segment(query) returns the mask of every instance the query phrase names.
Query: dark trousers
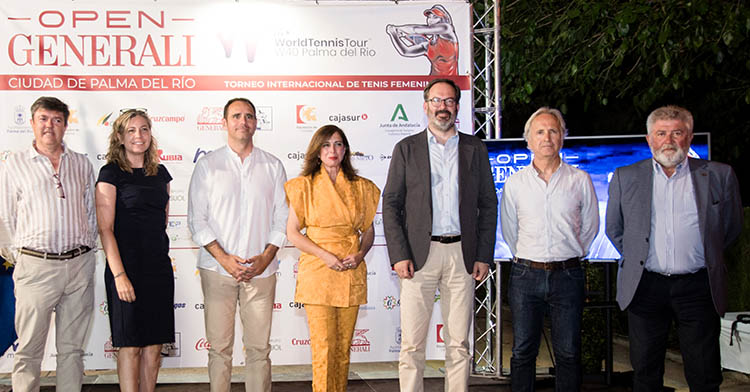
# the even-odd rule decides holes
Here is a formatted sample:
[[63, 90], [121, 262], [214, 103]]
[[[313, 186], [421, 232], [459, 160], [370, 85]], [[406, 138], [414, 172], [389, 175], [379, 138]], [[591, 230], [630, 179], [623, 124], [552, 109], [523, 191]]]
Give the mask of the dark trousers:
[[535, 391], [536, 364], [545, 313], [549, 314], [552, 326], [551, 331], [556, 371], [555, 390], [561, 392], [574, 392], [580, 390], [582, 376], [581, 359], [581, 324], [584, 296], [584, 270], [580, 267], [554, 271], [532, 269], [524, 265], [514, 263], [511, 268], [509, 292], [514, 337], [511, 361], [511, 388], [514, 392]]
[[712, 302], [707, 271], [703, 269], [693, 274], [666, 276], [644, 270], [642, 277], [633, 299], [627, 310], [628, 314], [630, 346], [630, 359], [634, 370], [633, 391], [662, 391], [663, 385], [664, 365], [668, 334], [672, 321], [676, 320], [680, 349], [683, 359], [685, 376], [691, 392], [708, 391], [718, 391], [722, 381], [719, 340], [720, 328], [720, 320]]

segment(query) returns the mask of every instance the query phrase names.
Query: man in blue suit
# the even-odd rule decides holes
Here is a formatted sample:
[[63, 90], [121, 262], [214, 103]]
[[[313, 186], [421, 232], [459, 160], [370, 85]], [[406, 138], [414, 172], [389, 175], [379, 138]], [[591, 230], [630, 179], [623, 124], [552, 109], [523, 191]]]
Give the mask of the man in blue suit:
[[621, 255], [617, 283], [617, 300], [621, 308], [628, 311], [631, 363], [634, 370], [633, 391], [662, 391], [667, 336], [672, 320], [676, 321], [687, 381], [691, 391], [718, 391], [722, 380], [719, 347], [720, 318], [727, 310], [727, 270], [723, 256], [724, 249], [741, 233], [743, 215], [738, 183], [732, 168], [724, 164], [686, 157], [693, 135], [693, 118], [688, 110], [673, 105], [655, 109], [647, 119], [647, 141], [654, 157], [616, 170], [609, 186], [609, 198], [606, 217], [606, 233]]

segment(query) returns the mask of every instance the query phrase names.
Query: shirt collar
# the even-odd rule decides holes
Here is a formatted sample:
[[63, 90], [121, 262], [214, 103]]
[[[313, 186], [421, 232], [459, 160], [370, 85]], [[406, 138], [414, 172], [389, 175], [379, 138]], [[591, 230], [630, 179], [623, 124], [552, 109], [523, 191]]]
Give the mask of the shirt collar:
[[[428, 144], [439, 144], [435, 136], [429, 128], [427, 128], [427, 133], [426, 131], [428, 142]], [[454, 140], [457, 140], [459, 136], [458, 135], [458, 130], [454, 128], [454, 134], [446, 140], [446, 145]]]
[[[555, 170], [552, 175], [553, 176], [555, 176], [560, 170], [563, 166], [563, 161], [561, 157], [559, 164], [555, 169]], [[533, 171], [536, 176], [539, 176], [541, 173], [536, 167], [533, 163], [533, 159], [532, 162], [530, 165]]]
[[[33, 160], [39, 157], [45, 156], [41, 154], [36, 148], [36, 141], [32, 139], [32, 144], [29, 148], [29, 158]], [[67, 149], [65, 144], [63, 141], [62, 146], [62, 150], [61, 157], [67, 155]]]
[[[243, 160], [240, 157], [238, 153], [236, 153], [228, 144], [224, 147], [226, 147], [226, 151], [227, 157], [228, 157], [233, 160], [240, 164], [244, 164]], [[253, 162], [255, 154], [254, 154], [257, 147], [253, 147], [253, 149], [246, 159], [246, 162]]]
[[[684, 172], [688, 171], [689, 166], [688, 161], [689, 157], [686, 156], [685, 159], [676, 166], [674, 176], [682, 175]], [[666, 176], [663, 169], [661, 165], [656, 159], [652, 157], [652, 161], [653, 169], [656, 174], [660, 173], [665, 176]]]

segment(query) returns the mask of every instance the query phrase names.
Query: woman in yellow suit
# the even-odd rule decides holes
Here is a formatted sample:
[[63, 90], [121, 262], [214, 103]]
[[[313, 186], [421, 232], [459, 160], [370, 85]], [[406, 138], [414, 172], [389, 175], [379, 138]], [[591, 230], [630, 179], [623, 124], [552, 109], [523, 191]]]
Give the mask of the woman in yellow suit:
[[311, 341], [313, 380], [313, 391], [346, 391], [351, 342], [359, 308], [367, 300], [367, 269], [363, 259], [375, 240], [373, 222], [381, 192], [373, 182], [357, 175], [351, 164], [349, 143], [342, 130], [334, 125], [325, 125], [316, 131], [308, 147], [301, 175], [285, 183], [290, 210], [287, 226], [287, 237], [301, 252], [294, 301], [305, 304]]

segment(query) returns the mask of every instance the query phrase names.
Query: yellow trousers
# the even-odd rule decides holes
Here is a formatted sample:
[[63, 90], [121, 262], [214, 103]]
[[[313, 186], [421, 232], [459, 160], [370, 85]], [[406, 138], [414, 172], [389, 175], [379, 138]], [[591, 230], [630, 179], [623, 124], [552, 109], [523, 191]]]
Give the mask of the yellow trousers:
[[350, 358], [350, 348], [358, 312], [360, 306], [344, 307], [337, 307], [322, 305], [305, 304], [305, 309], [307, 314], [311, 345], [312, 359], [312, 372], [313, 376], [312, 387], [313, 392], [342, 392], [346, 391]]

